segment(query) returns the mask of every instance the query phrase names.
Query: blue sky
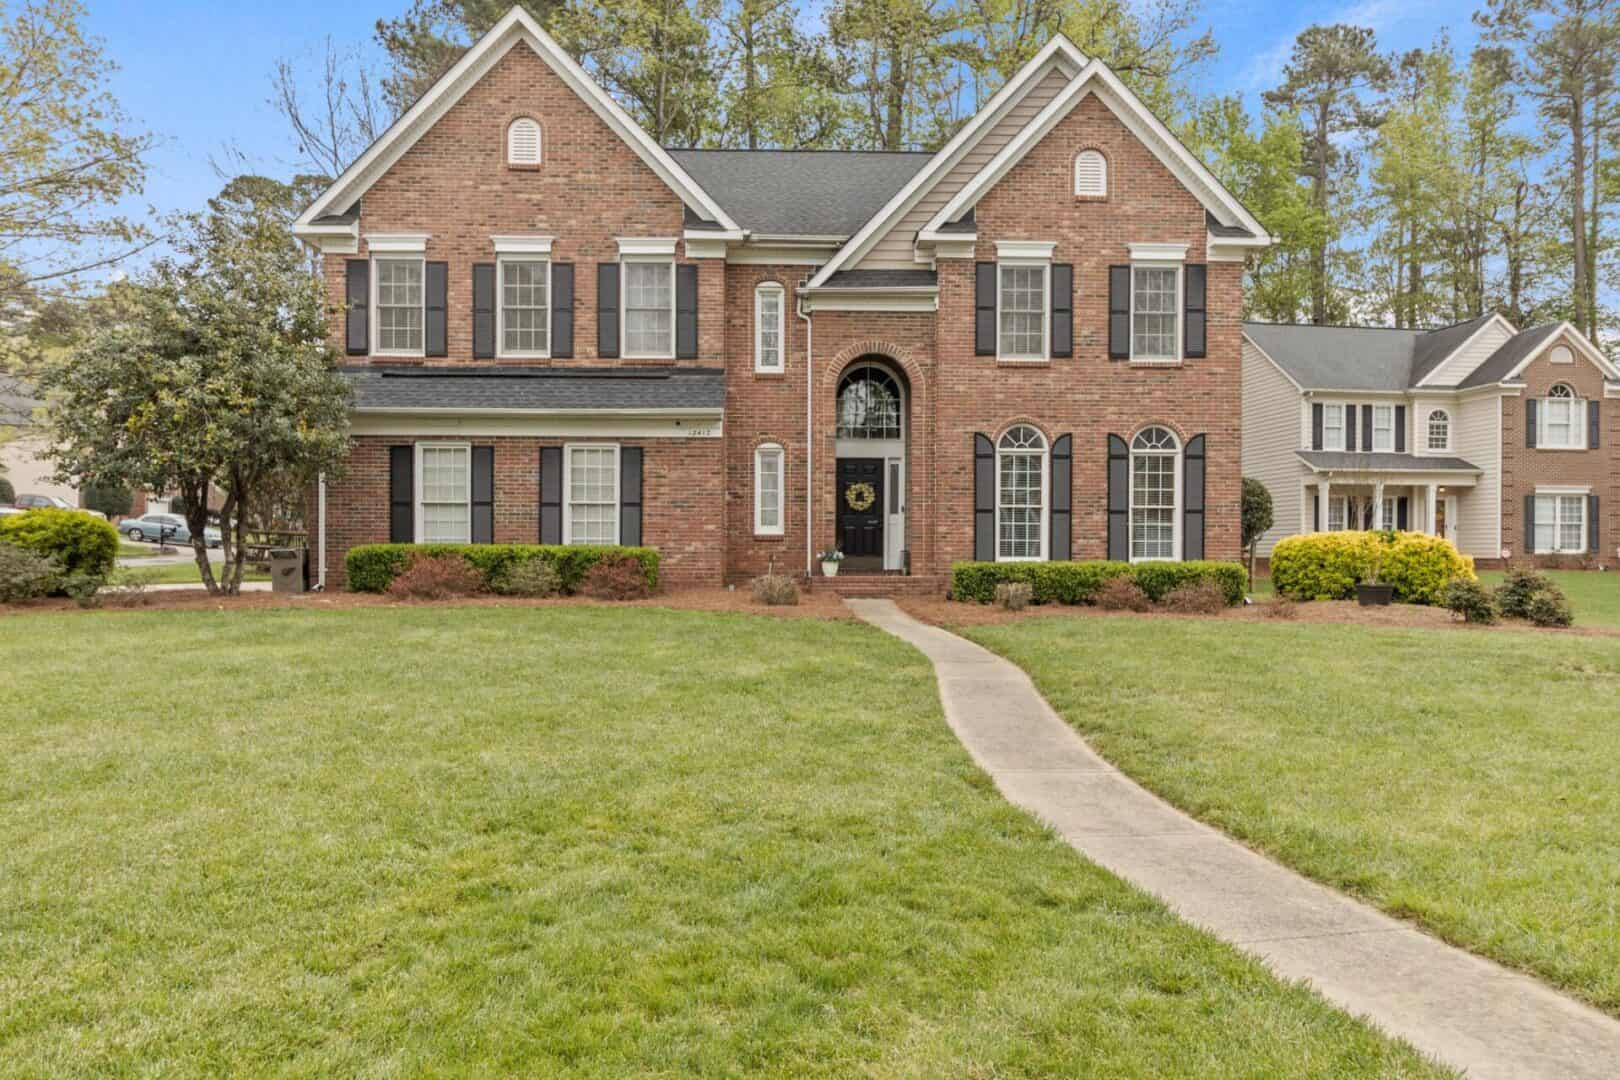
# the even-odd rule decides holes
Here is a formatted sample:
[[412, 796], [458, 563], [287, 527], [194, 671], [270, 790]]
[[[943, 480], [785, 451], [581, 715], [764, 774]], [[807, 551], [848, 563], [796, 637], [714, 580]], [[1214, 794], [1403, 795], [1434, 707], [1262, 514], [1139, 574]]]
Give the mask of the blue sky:
[[[109, 57], [121, 66], [112, 87], [135, 122], [163, 139], [154, 155], [145, 200], [161, 211], [196, 208], [220, 186], [212, 164], [227, 146], [239, 147], [258, 171], [284, 176], [291, 172], [295, 152], [280, 118], [267, 103], [270, 75], [278, 57], [317, 56], [326, 34], [343, 46], [369, 43], [375, 20], [402, 12], [408, 0], [383, 0], [374, 4], [282, 0], [274, 4], [119, 0], [89, 0], [89, 29], [103, 40]], [[1255, 4], [1232, 0], [1207, 0], [1201, 22], [1214, 28], [1222, 53], [1199, 82], [1201, 92], [1244, 92], [1253, 108], [1261, 90], [1274, 85], [1296, 34], [1312, 22], [1346, 21], [1374, 27], [1385, 49], [1405, 49], [1428, 44], [1443, 27], [1462, 51], [1477, 38], [1469, 19], [1473, 4], [1393, 0], [1367, 0], [1322, 7], [1278, 0]]]

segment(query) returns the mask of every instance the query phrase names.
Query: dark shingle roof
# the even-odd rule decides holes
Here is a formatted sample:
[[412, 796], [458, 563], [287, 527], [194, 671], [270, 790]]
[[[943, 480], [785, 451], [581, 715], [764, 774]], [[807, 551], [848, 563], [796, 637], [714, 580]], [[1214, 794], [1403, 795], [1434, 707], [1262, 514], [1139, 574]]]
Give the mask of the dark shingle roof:
[[1329, 389], [1400, 391], [1410, 386], [1413, 351], [1422, 331], [1375, 328], [1245, 323], [1244, 333], [1306, 390]]
[[1483, 363], [1460, 382], [1459, 386], [1465, 388], [1484, 385], [1502, 380], [1523, 360], [1560, 328], [1560, 324], [1549, 324], [1521, 331], [1505, 343]]
[[367, 366], [342, 368], [354, 391], [353, 408], [365, 411], [502, 409], [548, 411], [637, 410], [720, 410], [724, 400], [724, 370], [719, 368], [603, 368], [474, 367], [440, 368]]
[[1389, 471], [1411, 471], [1434, 472], [1438, 471], [1481, 472], [1479, 468], [1466, 460], [1455, 457], [1420, 456], [1408, 453], [1324, 451], [1297, 451], [1298, 456], [1308, 464], [1319, 469]]
[[348, 210], [338, 214], [327, 214], [314, 219], [310, 224], [321, 225], [351, 224], [357, 220], [361, 211], [361, 202], [357, 200]]
[[1238, 238], [1252, 238], [1254, 234], [1246, 228], [1240, 225], [1225, 225], [1211, 212], [1206, 209], [1206, 227], [1207, 231], [1218, 237]]
[[1413, 358], [1411, 377], [1414, 383], [1419, 382], [1483, 326], [1494, 318], [1494, 314], [1487, 314], [1477, 318], [1423, 334], [1416, 343]]
[[850, 237], [932, 158], [928, 153], [912, 152], [669, 149], [671, 156], [742, 228], [759, 234]]
[[937, 274], [934, 270], [914, 269], [872, 269], [836, 271], [821, 288], [932, 288], [937, 286]]

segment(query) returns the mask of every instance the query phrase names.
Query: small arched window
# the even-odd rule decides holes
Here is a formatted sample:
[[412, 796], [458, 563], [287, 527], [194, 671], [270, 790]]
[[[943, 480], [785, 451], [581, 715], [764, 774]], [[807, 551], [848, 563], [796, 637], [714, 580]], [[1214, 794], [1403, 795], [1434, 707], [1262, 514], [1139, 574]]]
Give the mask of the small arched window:
[[1430, 412], [1427, 419], [1427, 448], [1432, 451], [1444, 451], [1450, 449], [1450, 420], [1449, 415], [1444, 409], [1435, 409]]
[[1088, 149], [1080, 152], [1075, 159], [1074, 191], [1077, 196], [1103, 197], [1107, 195], [1107, 160], [1098, 150]]
[[1180, 444], [1173, 433], [1162, 427], [1147, 427], [1137, 434], [1131, 443], [1130, 516], [1130, 557], [1132, 561], [1173, 560], [1179, 557], [1179, 468]]
[[759, 535], [784, 535], [784, 491], [785, 485], [784, 448], [778, 443], [766, 443], [756, 448], [754, 480], [755, 486], [755, 505], [754, 532]]
[[783, 369], [783, 349], [785, 313], [784, 290], [780, 284], [769, 282], [757, 286], [755, 294], [755, 371], [763, 373], [780, 373]]
[[901, 401], [899, 389], [893, 377], [882, 368], [869, 364], [858, 367], [844, 376], [838, 395], [837, 437], [843, 439], [866, 439], [889, 440], [902, 438]]
[[1573, 352], [1568, 346], [1561, 344], [1554, 347], [1549, 353], [1549, 362], [1555, 364], [1571, 364], [1574, 360]]
[[537, 121], [528, 117], [519, 117], [510, 124], [507, 134], [507, 160], [509, 165], [533, 166], [541, 164], [542, 154], [541, 128]]
[[1025, 424], [1014, 426], [1002, 435], [997, 445], [997, 487], [996, 520], [998, 561], [1024, 561], [1043, 560], [1046, 556], [1046, 440], [1035, 427]]
[[1569, 449], [1583, 449], [1586, 441], [1584, 404], [1568, 384], [1556, 383], [1550, 387], [1541, 406], [1540, 430], [1536, 435], [1535, 447]]

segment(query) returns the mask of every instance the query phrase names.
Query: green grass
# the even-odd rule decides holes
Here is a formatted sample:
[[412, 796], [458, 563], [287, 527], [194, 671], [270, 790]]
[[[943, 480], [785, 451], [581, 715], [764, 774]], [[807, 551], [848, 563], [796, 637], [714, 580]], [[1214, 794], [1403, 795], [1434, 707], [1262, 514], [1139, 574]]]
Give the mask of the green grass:
[[[131, 568], [148, 584], [192, 584], [201, 585], [200, 571], [193, 560], [179, 563], [167, 563], [154, 566], [148, 565]], [[250, 567], [244, 571], [243, 581], [270, 581], [269, 574], [256, 571]], [[215, 564], [213, 571], [217, 580], [221, 572], [220, 564]]]
[[[1578, 625], [1620, 630], [1620, 573], [1576, 570], [1572, 571], [1543, 571], [1568, 595]], [[1269, 577], [1257, 576], [1250, 595], [1259, 600], [1272, 600], [1275, 594]], [[1502, 584], [1505, 574], [1501, 571], [1481, 571], [1478, 575], [1482, 584], [1490, 589]]]
[[0, 642], [0, 670], [30, 693], [0, 697], [0, 1072], [48, 1075], [212, 1073], [553, 1075], [1110, 1076], [1430, 1075], [1432, 1065], [1185, 924], [1080, 857], [999, 798], [943, 724], [931, 671], [920, 655], [866, 626], [646, 609], [434, 607], [309, 611], [109, 612], [24, 616]]
[[1047, 618], [969, 629], [965, 633], [1023, 666], [1059, 712], [1126, 772], [1179, 806], [1326, 883], [1347, 889], [1460, 945], [1528, 970], [1615, 1013], [1620, 1010], [1620, 649], [1612, 638], [1508, 632], [1453, 632], [1230, 621]]
[[121, 559], [128, 559], [149, 558], [162, 554], [157, 545], [120, 541], [118, 548], [117, 557]]

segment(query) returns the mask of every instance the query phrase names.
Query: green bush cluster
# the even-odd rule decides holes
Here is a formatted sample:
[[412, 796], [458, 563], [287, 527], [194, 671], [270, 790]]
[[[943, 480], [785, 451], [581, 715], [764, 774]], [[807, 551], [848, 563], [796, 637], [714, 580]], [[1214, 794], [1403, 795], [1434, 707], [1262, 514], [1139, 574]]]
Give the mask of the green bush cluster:
[[1469, 624], [1484, 625], [1494, 624], [1498, 617], [1497, 604], [1491, 593], [1477, 581], [1459, 578], [1449, 583], [1441, 592], [1439, 603]]
[[51, 508], [41, 508], [0, 518], [0, 541], [54, 560], [63, 576], [82, 575], [101, 581], [108, 576], [115, 565], [119, 542], [117, 530], [109, 522], [80, 511]]
[[349, 551], [345, 559], [349, 590], [363, 592], [385, 592], [416, 556], [460, 556], [479, 574], [486, 589], [506, 579], [509, 566], [534, 559], [546, 562], [556, 574], [560, 590], [566, 594], [578, 591], [590, 569], [599, 562], [628, 557], [639, 562], [649, 590], [657, 589], [659, 578], [659, 555], [655, 550], [643, 547], [500, 544], [376, 544], [357, 546]]
[[1392, 586], [1395, 600], [1405, 603], [1438, 604], [1443, 590], [1453, 579], [1476, 580], [1472, 559], [1459, 553], [1448, 540], [1420, 533], [1383, 531], [1362, 532], [1350, 531], [1321, 533], [1290, 537], [1278, 542], [1270, 559], [1271, 576], [1277, 595], [1299, 600], [1340, 600], [1353, 598], [1356, 584], [1375, 581]]
[[1215, 561], [1158, 562], [1130, 563], [1114, 561], [1008, 562], [959, 562], [953, 566], [951, 594], [955, 599], [985, 603], [993, 602], [997, 585], [1005, 583], [1025, 583], [1031, 586], [1034, 604], [1095, 604], [1102, 586], [1112, 578], [1129, 577], [1154, 603], [1160, 602], [1175, 588], [1208, 580], [1219, 587], [1228, 606], [1242, 603], [1247, 582], [1246, 573], [1240, 564]]
[[1573, 613], [1566, 596], [1549, 577], [1531, 570], [1520, 568], [1510, 568], [1502, 585], [1497, 588], [1495, 600], [1502, 614], [1512, 617], [1528, 619], [1536, 625], [1546, 627], [1565, 627], [1573, 624]]

